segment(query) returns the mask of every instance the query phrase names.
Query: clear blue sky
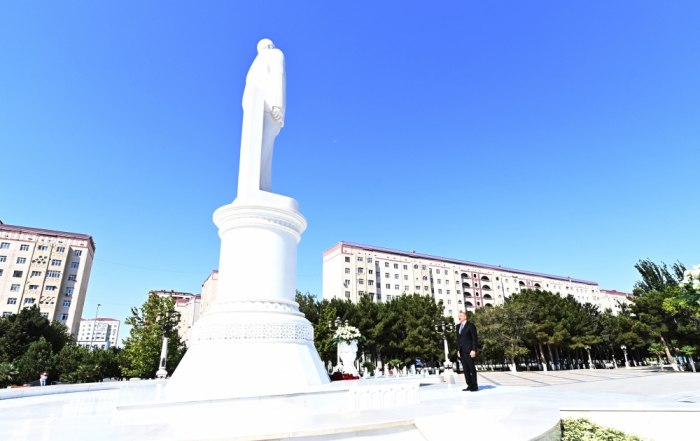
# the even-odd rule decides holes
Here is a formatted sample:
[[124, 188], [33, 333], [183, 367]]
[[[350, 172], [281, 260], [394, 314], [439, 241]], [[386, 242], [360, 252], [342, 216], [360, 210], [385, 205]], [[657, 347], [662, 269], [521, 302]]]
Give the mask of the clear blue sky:
[[141, 305], [150, 289], [170, 289], [198, 293], [208, 273], [218, 265], [219, 239], [211, 218], [213, 210], [235, 199], [244, 83], [259, 38], [271, 38], [287, 57], [287, 124], [276, 141], [273, 171], [274, 191], [297, 198], [310, 225], [299, 246], [298, 289], [321, 295], [322, 253], [340, 239], [598, 281], [604, 289], [630, 290], [637, 277], [633, 265], [639, 258], [700, 264], [698, 173], [700, 138], [700, 2], [607, 2], [523, 1], [394, 2], [3, 2], [0, 7], [0, 218], [4, 223], [92, 234], [98, 247], [83, 315], [91, 318], [99, 301], [101, 316], [125, 319], [131, 306]]

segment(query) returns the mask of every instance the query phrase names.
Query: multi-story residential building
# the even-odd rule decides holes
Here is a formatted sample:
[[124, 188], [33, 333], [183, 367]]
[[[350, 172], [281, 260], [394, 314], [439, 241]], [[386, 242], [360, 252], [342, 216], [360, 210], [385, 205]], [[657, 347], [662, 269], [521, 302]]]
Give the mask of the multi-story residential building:
[[174, 308], [180, 315], [180, 321], [176, 329], [184, 342], [189, 345], [189, 341], [192, 328], [196, 322], [200, 317], [200, 313], [202, 302], [202, 295], [182, 292], [160, 290], [154, 292], [161, 297], [172, 297], [174, 301]]
[[96, 348], [107, 349], [118, 345], [118, 340], [120, 321], [112, 318], [98, 318], [89, 320], [81, 319], [77, 341], [78, 345], [88, 348]]
[[601, 291], [597, 282], [515, 269], [417, 253], [347, 242], [340, 242], [325, 252], [323, 262], [323, 299], [349, 299], [356, 303], [362, 295], [368, 295], [377, 302], [388, 301], [397, 296], [416, 293], [432, 295], [436, 302], [443, 300], [444, 314], [457, 318], [459, 312], [502, 304], [505, 298], [524, 289], [542, 289], [564, 296], [571, 295], [580, 302], [600, 303]]
[[202, 302], [200, 312], [200, 316], [204, 315], [211, 307], [216, 298], [217, 289], [218, 285], [218, 270], [213, 270], [212, 272], [204, 282], [202, 286]]
[[40, 309], [41, 314], [51, 320], [58, 320], [65, 324], [73, 335], [77, 338], [95, 250], [94, 242], [91, 235], [64, 232], [19, 226], [5, 225], [0, 222], [0, 307], [3, 315], [17, 314], [21, 308], [37, 305]]
[[595, 303], [603, 310], [608, 308], [611, 309], [614, 314], [617, 314], [620, 310], [620, 304], [629, 304], [630, 302], [629, 298], [634, 296], [632, 293], [627, 293], [621, 292], [614, 290], [607, 290], [601, 289], [599, 297]]

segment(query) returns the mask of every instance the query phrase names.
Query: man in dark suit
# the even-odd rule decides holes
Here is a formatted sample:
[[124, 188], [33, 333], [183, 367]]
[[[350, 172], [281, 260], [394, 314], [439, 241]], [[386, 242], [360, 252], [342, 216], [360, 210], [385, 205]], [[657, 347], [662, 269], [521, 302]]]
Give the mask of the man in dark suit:
[[456, 325], [457, 341], [457, 354], [461, 361], [464, 368], [464, 372], [467, 388], [463, 391], [470, 391], [474, 392], [478, 391], [477, 372], [474, 363], [478, 341], [477, 338], [477, 333], [475, 325], [467, 321], [467, 316], [465, 312], [461, 312], [459, 315], [460, 324]]

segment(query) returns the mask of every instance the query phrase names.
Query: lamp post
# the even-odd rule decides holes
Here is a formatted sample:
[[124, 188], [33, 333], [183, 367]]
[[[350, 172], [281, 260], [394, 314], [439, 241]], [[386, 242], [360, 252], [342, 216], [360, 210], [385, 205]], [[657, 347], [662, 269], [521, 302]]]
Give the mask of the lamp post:
[[590, 351], [591, 347], [588, 345], [586, 345], [585, 348], [588, 354], [589, 368], [589, 369], [593, 369], [594, 368], [593, 365], [591, 358]]
[[629, 369], [630, 367], [630, 365], [628, 361], [627, 352], [627, 346], [623, 344], [621, 346], [622, 351], [623, 350], [625, 361], [625, 367]]
[[169, 307], [164, 314], [162, 311], [157, 314], [157, 319], [156, 324], [163, 332], [163, 342], [161, 352], [159, 369], [156, 374], [157, 377], [164, 380], [168, 375], [166, 368], [167, 351], [168, 341], [172, 331], [177, 325], [179, 323], [181, 314], [177, 312], [171, 307]]
[[101, 305], [102, 304], [98, 304], [96, 309], [96, 313], [95, 318], [92, 329], [90, 346], [90, 350], [93, 350], [94, 336], [96, 328], [98, 322], [97, 321], [99, 308]]
[[449, 352], [447, 340], [447, 332], [452, 330], [452, 325], [447, 324], [443, 321], [439, 323], [436, 320], [434, 323], [435, 331], [439, 334], [441, 333], [444, 341], [444, 345], [445, 359], [444, 365], [446, 370], [450, 368], [451, 365], [449, 359]]

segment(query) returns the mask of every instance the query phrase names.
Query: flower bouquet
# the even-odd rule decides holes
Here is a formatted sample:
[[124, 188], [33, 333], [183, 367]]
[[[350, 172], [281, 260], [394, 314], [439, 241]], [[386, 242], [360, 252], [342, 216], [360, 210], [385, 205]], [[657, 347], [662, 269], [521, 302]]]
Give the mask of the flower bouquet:
[[362, 336], [358, 328], [351, 326], [342, 326], [335, 331], [333, 335], [333, 340], [335, 344], [344, 343], [349, 344], [353, 342], [364, 341], [367, 339]]

